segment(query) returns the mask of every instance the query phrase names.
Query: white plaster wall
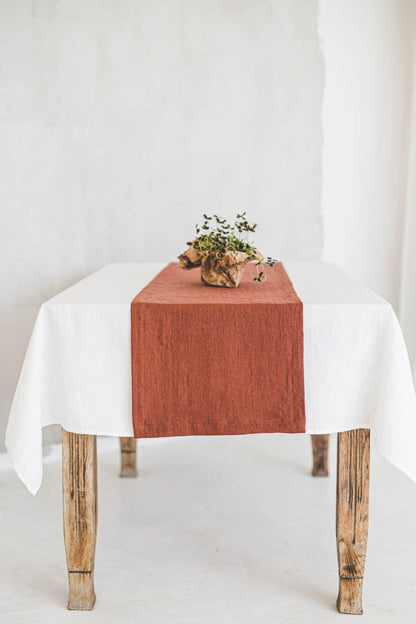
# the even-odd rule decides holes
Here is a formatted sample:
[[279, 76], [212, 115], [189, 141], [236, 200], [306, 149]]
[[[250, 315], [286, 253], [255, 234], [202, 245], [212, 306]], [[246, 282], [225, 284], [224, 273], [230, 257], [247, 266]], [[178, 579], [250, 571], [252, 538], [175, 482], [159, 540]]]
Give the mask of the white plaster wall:
[[325, 84], [323, 108], [323, 126], [324, 132], [322, 201], [324, 225], [323, 259], [336, 262], [355, 277], [388, 299], [397, 307], [399, 299], [401, 260], [407, 175], [409, 120], [411, 84], [411, 58], [414, 0], [320, 0], [320, 17], [319, 28], [325, 62]]
[[323, 68], [316, 25], [318, 0], [70, 0], [0, 0], [0, 205], [1, 215], [0, 244], [2, 252], [0, 318], [1, 350], [0, 377], [0, 446], [14, 389], [37, 309], [42, 301], [109, 261], [172, 259], [182, 251], [203, 211], [231, 215], [243, 210], [260, 225], [257, 245], [267, 254], [286, 259], [319, 258], [321, 246], [320, 190], [321, 148], [320, 110], [323, 84]]
[[402, 263], [400, 302], [400, 319], [410, 356], [415, 380], [416, 382], [416, 3], [414, 3], [412, 24], [413, 62], [412, 70], [413, 74], [411, 104], [411, 116], [409, 132], [409, 157], [407, 170], [408, 174], [406, 198], [406, 209]]

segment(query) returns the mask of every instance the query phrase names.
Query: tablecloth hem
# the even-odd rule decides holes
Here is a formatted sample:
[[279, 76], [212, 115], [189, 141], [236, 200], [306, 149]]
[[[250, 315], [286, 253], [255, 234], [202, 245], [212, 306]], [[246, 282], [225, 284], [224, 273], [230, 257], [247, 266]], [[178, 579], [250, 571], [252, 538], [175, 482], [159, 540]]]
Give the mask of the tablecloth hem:
[[[33, 496], [37, 493], [40, 488], [42, 480], [42, 465], [40, 475], [35, 479], [25, 470], [17, 458], [17, 456], [6, 440], [6, 446], [8, 455], [12, 466], [19, 478]], [[401, 459], [398, 459], [382, 449], [375, 439], [375, 447], [378, 453], [388, 461], [396, 468], [402, 472], [416, 484], [416, 470], [414, 471], [405, 466]], [[328, 429], [316, 428], [310, 429], [304, 432], [303, 435], [320, 435], [337, 433], [354, 429], [367, 428], [373, 430], [377, 428], [372, 426], [368, 423], [355, 423], [354, 426], [342, 429], [336, 427]], [[71, 427], [67, 427], [59, 423], [49, 423], [62, 426], [66, 430], [72, 433], [77, 433], [83, 435], [91, 435], [113, 437], [129, 437], [133, 438], [133, 433], [119, 432], [105, 432], [99, 433], [86, 430], [81, 431], [77, 427], [77, 431], [73, 431]], [[164, 437], [167, 439], [174, 438], [180, 438], [207, 437], [205, 436], [192, 435], [188, 436], [162, 436], [148, 439], [160, 439]], [[238, 434], [241, 435], [271, 435], [263, 433], [253, 433], [251, 434]], [[290, 435], [300, 435], [299, 434], [287, 434]]]
[[398, 460], [389, 454], [381, 450], [378, 446], [376, 440], [375, 447], [377, 452], [397, 469], [403, 473], [416, 485], [416, 470], [412, 472], [410, 469], [405, 467], [401, 460]]
[[40, 488], [42, 481], [43, 469], [41, 463], [41, 472], [38, 478], [34, 480], [32, 475], [29, 477], [27, 472], [24, 470], [19, 462], [16, 458], [14, 451], [9, 447], [6, 440], [6, 447], [8, 456], [12, 467], [23, 484], [25, 485], [29, 492], [33, 496], [37, 493]]
[[324, 429], [320, 427], [316, 428], [306, 428], [305, 434], [316, 435], [322, 435], [329, 434], [340, 433], [344, 431], [350, 431], [356, 429], [369, 429], [376, 428], [371, 426], [371, 425], [368, 421], [364, 423], [355, 423], [354, 425], [343, 428], [338, 427], [332, 428], [326, 428]]

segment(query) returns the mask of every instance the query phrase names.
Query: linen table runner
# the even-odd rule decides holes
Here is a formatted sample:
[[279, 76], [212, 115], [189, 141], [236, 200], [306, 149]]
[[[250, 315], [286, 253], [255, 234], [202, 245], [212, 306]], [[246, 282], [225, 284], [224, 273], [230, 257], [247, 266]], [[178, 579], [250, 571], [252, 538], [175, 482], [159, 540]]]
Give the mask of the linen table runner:
[[136, 296], [131, 305], [131, 340], [133, 419], [135, 437], [237, 434], [276, 432], [305, 432], [305, 418], [303, 351], [303, 306], [281, 262], [267, 269], [267, 280], [260, 284], [253, 280], [257, 268], [252, 264], [247, 265], [239, 288], [231, 289], [207, 286], [202, 283], [198, 270], [185, 271], [173, 262], [163, 270]]

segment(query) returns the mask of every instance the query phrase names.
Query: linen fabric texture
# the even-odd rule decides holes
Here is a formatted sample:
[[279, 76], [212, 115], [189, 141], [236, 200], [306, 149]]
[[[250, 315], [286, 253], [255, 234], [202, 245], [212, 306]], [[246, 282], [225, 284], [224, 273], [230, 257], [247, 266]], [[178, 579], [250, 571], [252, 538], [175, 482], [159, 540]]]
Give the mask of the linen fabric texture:
[[[36, 493], [42, 481], [42, 426], [58, 424], [70, 432], [112, 436], [133, 437], [131, 359], [131, 301], [167, 265], [163, 263], [117, 263], [107, 265], [44, 303], [39, 310], [15, 393], [6, 434], [6, 444], [10, 460], [18, 475], [32, 493]], [[314, 434], [339, 432], [357, 428], [370, 428], [375, 445], [379, 452], [416, 482], [416, 399], [408, 356], [400, 327], [390, 304], [352, 279], [333, 264], [317, 262], [284, 262], [284, 267], [303, 306], [304, 372], [306, 433]], [[253, 284], [261, 290], [264, 285]]]
[[303, 306], [282, 264], [278, 263], [267, 270], [267, 280], [261, 284], [253, 280], [257, 273], [254, 263], [247, 264], [240, 286], [232, 289], [208, 286], [202, 283], [199, 270], [182, 270], [177, 263], [171, 263], [134, 298], [131, 307], [132, 393], [134, 436], [138, 438], [170, 436], [236, 434], [282, 432], [298, 433], [305, 431], [304, 377], [303, 362]]

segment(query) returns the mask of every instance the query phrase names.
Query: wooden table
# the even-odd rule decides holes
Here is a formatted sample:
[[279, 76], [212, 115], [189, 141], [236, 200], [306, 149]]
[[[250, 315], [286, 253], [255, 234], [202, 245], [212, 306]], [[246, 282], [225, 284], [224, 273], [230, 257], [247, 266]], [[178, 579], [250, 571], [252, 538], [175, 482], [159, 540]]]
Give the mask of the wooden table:
[[[96, 435], [121, 437], [122, 476], [136, 476], [136, 443], [133, 436], [131, 393], [131, 301], [165, 267], [164, 263], [116, 263], [105, 267], [44, 303], [38, 314], [11, 410], [6, 436], [6, 444], [11, 462], [19, 476], [34, 495], [42, 481], [42, 426], [59, 423], [63, 430], [63, 481], [65, 538], [69, 578], [69, 609], [92, 609], [95, 598], [93, 583], [97, 498]], [[283, 263], [303, 306], [304, 370], [306, 433], [313, 434], [313, 475], [327, 475], [328, 433], [338, 433], [338, 468], [336, 510], [336, 524], [339, 576], [338, 610], [345, 613], [362, 613], [362, 588], [368, 528], [369, 461], [370, 426], [379, 452], [416, 482], [416, 398], [409, 361], [400, 327], [390, 304], [350, 278], [332, 264], [307, 263]]]
[[[68, 610], [92, 610], [96, 598], [93, 579], [97, 528], [97, 459], [96, 436], [72, 433], [63, 429], [63, 494], [64, 534], [68, 573], [69, 589]], [[355, 429], [350, 431], [338, 433], [337, 465], [336, 528], [339, 577], [338, 609], [341, 613], [362, 614], [362, 593], [368, 529], [370, 436], [370, 429]], [[327, 476], [328, 435], [312, 435], [313, 461], [312, 476]], [[137, 477], [135, 438], [121, 437], [120, 441], [121, 453], [121, 477]]]

